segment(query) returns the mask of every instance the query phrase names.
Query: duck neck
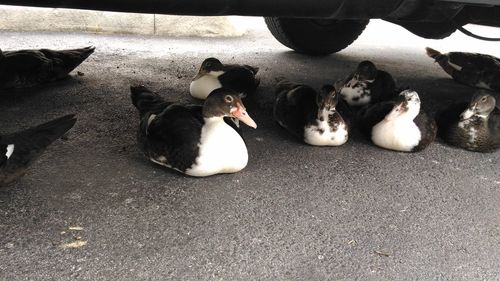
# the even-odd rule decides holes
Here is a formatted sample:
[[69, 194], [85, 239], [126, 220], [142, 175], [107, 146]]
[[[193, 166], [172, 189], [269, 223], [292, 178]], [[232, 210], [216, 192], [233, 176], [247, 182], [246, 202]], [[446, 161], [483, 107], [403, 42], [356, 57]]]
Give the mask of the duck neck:
[[223, 73], [224, 75], [224, 71], [220, 70], [221, 71], [210, 71], [206, 74], [212, 77], [216, 78], [222, 75]]
[[205, 124], [210, 125], [218, 124], [222, 122], [223, 124], [224, 122], [223, 116], [211, 116], [209, 117], [204, 117]]
[[476, 123], [477, 121], [477, 124], [482, 124], [479, 126], [488, 126], [488, 122], [489, 116], [488, 114], [484, 115], [479, 114], [475, 114], [473, 117], [473, 120], [474, 118]]
[[414, 105], [409, 107], [408, 111], [403, 115], [404, 117], [402, 118], [411, 119], [409, 120], [414, 120], [420, 112], [420, 104], [414, 104]]
[[485, 115], [477, 114], [477, 118], [478, 117], [482, 120], [487, 121], [489, 117], [489, 114], [483, 114]]
[[318, 110], [317, 119], [321, 121], [328, 121], [331, 115], [332, 116], [334, 114], [335, 110], [331, 109], [329, 110], [325, 108], [319, 108]]
[[461, 118], [461, 122], [477, 122], [486, 123], [488, 120], [489, 116], [488, 114], [484, 115], [478, 114], [476, 113], [474, 114], [468, 118]]

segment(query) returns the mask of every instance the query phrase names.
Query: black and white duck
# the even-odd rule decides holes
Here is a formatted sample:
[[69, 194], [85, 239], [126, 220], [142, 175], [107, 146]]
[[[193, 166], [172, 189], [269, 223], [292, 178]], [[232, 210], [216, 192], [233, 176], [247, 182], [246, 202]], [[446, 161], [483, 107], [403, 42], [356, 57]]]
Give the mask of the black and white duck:
[[407, 152], [416, 152], [425, 149], [430, 143], [434, 141], [437, 133], [437, 127], [435, 121], [422, 111], [420, 99], [416, 91], [410, 90], [404, 90], [394, 101], [386, 101], [372, 105], [367, 106], [360, 110], [358, 123], [364, 134], [371, 139], [374, 144], [380, 147], [391, 150]]
[[500, 59], [490, 55], [476, 53], [458, 52], [451, 52], [443, 54], [438, 51], [428, 47], [426, 49], [427, 55], [435, 60], [445, 72], [449, 74], [455, 81], [469, 86], [491, 90], [500, 91]]
[[309, 86], [291, 82], [285, 79], [280, 79], [277, 84], [276, 89], [276, 95], [274, 105], [274, 118], [280, 126], [284, 128], [294, 136], [308, 144], [318, 146], [338, 146], [346, 143], [348, 139], [349, 127], [341, 115], [336, 109], [338, 98], [336, 89], [332, 86], [324, 86], [319, 93]]
[[26, 171], [33, 162], [45, 151], [47, 147], [57, 139], [64, 135], [68, 130], [72, 128], [76, 121], [75, 115], [68, 115], [26, 130], [7, 135], [0, 136], [0, 186], [6, 185], [13, 182], [25, 174]]
[[248, 114], [238, 93], [224, 88], [216, 89], [208, 96], [203, 105], [183, 104], [168, 102], [143, 86], [135, 86], [130, 88], [133, 105], [138, 109], [140, 116], [140, 124], [138, 132], [138, 142], [145, 155], [153, 162], [191, 176], [201, 177], [224, 173], [235, 173], [246, 167], [248, 160], [248, 154], [245, 142], [231, 121], [226, 122], [225, 117], [236, 118], [254, 129], [258, 126]]
[[86, 47], [86, 48], [62, 50], [52, 50], [46, 49], [34, 50], [0, 51], [0, 89], [4, 90], [9, 89], [20, 89], [29, 88], [62, 79], [67, 77], [69, 73], [79, 65], [93, 53], [95, 49], [94, 47]]
[[340, 91], [341, 98], [346, 101], [348, 105], [355, 107], [363, 106], [368, 104], [372, 104], [393, 98], [399, 93], [396, 90], [396, 84], [392, 76], [388, 72], [378, 69], [372, 61], [363, 61], [356, 67], [358, 68], [343, 81], [343, 85]]
[[496, 105], [496, 99], [491, 95], [485, 92], [481, 92], [473, 96], [470, 103], [461, 103], [453, 105], [441, 111], [436, 115], [436, 119], [439, 130], [439, 136], [444, 139], [447, 143], [467, 150], [481, 152], [491, 152], [497, 150], [500, 146], [500, 110]]
[[255, 78], [259, 68], [247, 65], [229, 64], [222, 64], [217, 58], [206, 58], [203, 62], [197, 74], [193, 79], [190, 85], [190, 92], [193, 97], [199, 99], [206, 99], [209, 94], [214, 90], [222, 87], [230, 89], [236, 92], [240, 93], [244, 96], [248, 93], [256, 89], [260, 83], [260, 79]]

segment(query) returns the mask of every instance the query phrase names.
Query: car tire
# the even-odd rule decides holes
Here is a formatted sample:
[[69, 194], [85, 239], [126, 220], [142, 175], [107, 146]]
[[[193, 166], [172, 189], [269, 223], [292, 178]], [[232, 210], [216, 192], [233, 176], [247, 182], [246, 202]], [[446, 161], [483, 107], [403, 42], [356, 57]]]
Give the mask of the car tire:
[[341, 20], [319, 19], [285, 18], [273, 17], [265, 17], [265, 21], [268, 28], [274, 37], [282, 44], [300, 53], [312, 55], [326, 55], [337, 52], [345, 48], [355, 41], [365, 28], [370, 20]]

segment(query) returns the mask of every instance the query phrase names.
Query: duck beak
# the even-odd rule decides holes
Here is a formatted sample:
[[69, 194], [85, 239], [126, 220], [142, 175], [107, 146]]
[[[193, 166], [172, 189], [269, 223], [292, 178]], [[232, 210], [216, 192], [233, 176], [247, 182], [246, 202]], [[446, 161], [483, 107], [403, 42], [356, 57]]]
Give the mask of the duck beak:
[[250, 117], [245, 108], [240, 102], [237, 102], [235, 107], [233, 107], [230, 111], [231, 115], [254, 129], [258, 127], [254, 120]]

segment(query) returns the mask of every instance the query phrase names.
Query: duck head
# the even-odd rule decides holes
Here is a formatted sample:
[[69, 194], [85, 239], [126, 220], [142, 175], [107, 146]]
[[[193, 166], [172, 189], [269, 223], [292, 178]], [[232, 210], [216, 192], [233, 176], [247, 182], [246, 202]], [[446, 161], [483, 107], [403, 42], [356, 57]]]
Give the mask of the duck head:
[[321, 89], [317, 96], [318, 114], [318, 119], [322, 113], [326, 111], [330, 113], [336, 110], [336, 108], [338, 101], [338, 96], [337, 91], [335, 87], [331, 85], [324, 85]]
[[345, 87], [354, 88], [359, 86], [366, 87], [367, 83], [371, 83], [375, 80], [377, 72], [377, 69], [374, 64], [370, 61], [362, 61], [358, 66], [353, 75], [351, 79], [344, 85]]
[[220, 88], [215, 90], [211, 92], [205, 101], [203, 108], [203, 118], [220, 117], [232, 117], [236, 118], [249, 126], [253, 128], [257, 128], [255, 121], [250, 117], [245, 108], [242, 101], [241, 102], [240, 94], [234, 91], [224, 88]]
[[354, 75], [354, 78], [359, 81], [373, 82], [375, 79], [377, 73], [377, 69], [374, 63], [366, 60], [359, 63]]
[[496, 105], [496, 101], [494, 97], [488, 94], [484, 93], [479, 93], [474, 96], [469, 104], [468, 108], [460, 116], [461, 120], [466, 120], [474, 116], [478, 116], [482, 118], [487, 118], [491, 112], [495, 109]]
[[412, 120], [419, 114], [420, 110], [421, 103], [419, 98], [418, 93], [412, 90], [406, 90], [400, 93], [397, 99], [396, 103], [391, 111], [385, 118], [387, 121], [392, 121], [396, 119], [408, 119]]
[[212, 72], [214, 72], [223, 71], [224, 65], [217, 59], [212, 57], [206, 59], [202, 62], [201, 66], [197, 74], [192, 80], [196, 80], [201, 77]]

